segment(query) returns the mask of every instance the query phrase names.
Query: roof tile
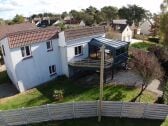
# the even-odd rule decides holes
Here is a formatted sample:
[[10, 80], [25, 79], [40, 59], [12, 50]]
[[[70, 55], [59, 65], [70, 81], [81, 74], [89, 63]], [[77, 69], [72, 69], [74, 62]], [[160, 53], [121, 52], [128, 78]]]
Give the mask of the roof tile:
[[14, 48], [23, 46], [28, 45], [34, 43], [41, 42], [54, 39], [57, 38], [58, 38], [58, 29], [54, 27], [55, 28], [47, 28], [41, 29], [29, 30], [20, 32], [12, 33], [7, 35], [8, 37], [9, 46], [10, 48]]

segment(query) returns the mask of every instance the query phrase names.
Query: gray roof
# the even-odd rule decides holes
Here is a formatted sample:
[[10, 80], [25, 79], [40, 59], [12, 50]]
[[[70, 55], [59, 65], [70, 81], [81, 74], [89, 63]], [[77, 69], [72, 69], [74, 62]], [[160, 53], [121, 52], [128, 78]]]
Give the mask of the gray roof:
[[127, 24], [127, 20], [125, 19], [120, 19], [116, 20], [113, 20], [113, 24]]
[[98, 38], [94, 38], [90, 41], [93, 42], [91, 41], [96, 41], [100, 43], [102, 43], [102, 46], [104, 43], [104, 45], [112, 47], [117, 49], [124, 46], [128, 45], [130, 43], [123, 41], [109, 39], [102, 37], [96, 37]]

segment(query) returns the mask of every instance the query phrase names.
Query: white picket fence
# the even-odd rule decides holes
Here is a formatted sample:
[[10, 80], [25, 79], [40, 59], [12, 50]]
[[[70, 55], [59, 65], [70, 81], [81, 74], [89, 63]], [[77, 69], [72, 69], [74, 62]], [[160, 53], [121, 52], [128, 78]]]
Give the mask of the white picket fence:
[[[83, 118], [94, 117], [98, 116], [99, 102], [99, 101], [87, 101], [82, 102], [63, 103], [55, 104], [50, 104], [41, 106], [25, 108], [14, 110], [0, 111], [0, 126], [8, 126], [21, 125], [35, 123], [54, 120], [61, 120], [79, 118]], [[102, 110], [102, 116], [107, 117], [120, 117], [135, 118], [156, 119], [161, 119], [161, 120], [166, 118], [168, 114], [168, 105], [156, 104], [145, 104], [141, 103], [125, 102], [123, 102], [103, 101]]]

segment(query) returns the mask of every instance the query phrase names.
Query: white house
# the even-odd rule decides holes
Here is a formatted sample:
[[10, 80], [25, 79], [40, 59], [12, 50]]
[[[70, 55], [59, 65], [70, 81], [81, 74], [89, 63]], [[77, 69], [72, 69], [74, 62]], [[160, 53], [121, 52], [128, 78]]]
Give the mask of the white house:
[[[103, 28], [86, 28], [83, 32], [82, 29], [78, 29], [78, 31], [81, 31], [81, 37], [74, 35], [76, 34], [75, 30], [68, 30], [64, 32], [59, 33], [59, 31], [55, 28], [37, 29], [29, 30], [11, 33], [7, 34], [1, 38], [0, 43], [2, 50], [4, 60], [7, 70], [7, 72], [11, 80], [16, 87], [21, 92], [31, 88], [48, 81], [60, 75], [64, 75], [69, 76], [68, 61], [88, 57], [88, 47], [87, 43], [94, 37], [105, 35], [104, 34]], [[89, 34], [82, 33], [89, 30]], [[81, 52], [83, 54], [80, 56]], [[96, 30], [95, 32], [92, 30]]]
[[130, 42], [132, 39], [133, 34], [131, 28], [130, 29], [129, 25], [127, 25], [125, 20], [120, 20], [122, 21], [118, 20], [114, 20], [113, 24], [112, 25], [112, 35], [113, 39], [118, 40], [120, 40]]
[[[61, 75], [66, 75], [67, 77], [71, 77], [73, 73], [69, 65], [73, 62], [77, 62], [89, 57], [90, 53], [89, 49], [91, 41], [93, 46], [95, 43], [98, 48], [104, 44], [109, 49], [111, 49], [111, 53], [114, 52], [113, 55], [117, 55], [116, 59], [113, 60], [117, 63], [122, 63], [127, 60], [126, 56], [127, 56], [128, 43], [120, 41], [114, 41], [104, 38], [105, 34], [105, 27], [87, 27], [67, 30], [60, 32], [54, 27], [49, 28], [39, 29], [34, 29], [16, 32], [5, 34], [0, 40], [0, 47], [1, 45], [4, 60], [7, 70], [8, 75], [13, 83], [20, 92], [24, 91], [51, 80]], [[110, 51], [107, 51], [109, 56], [111, 56]], [[111, 62], [105, 63], [108, 65], [113, 63]], [[113, 51], [116, 47], [116, 52]], [[120, 55], [121, 52], [125, 55]], [[123, 61], [120, 60], [122, 56]]]
[[139, 27], [140, 27], [141, 31], [139, 32], [142, 34], [147, 35], [151, 34], [151, 28], [154, 22], [153, 20], [146, 20], [142, 22]]

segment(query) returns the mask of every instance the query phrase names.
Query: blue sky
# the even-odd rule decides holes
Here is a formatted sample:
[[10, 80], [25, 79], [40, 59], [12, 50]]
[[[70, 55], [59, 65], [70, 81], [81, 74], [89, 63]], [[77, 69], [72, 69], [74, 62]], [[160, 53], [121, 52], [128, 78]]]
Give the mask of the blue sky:
[[99, 9], [103, 7], [103, 6], [107, 6], [110, 5], [115, 6], [119, 8], [128, 4], [136, 4], [146, 9], [146, 10], [150, 10], [153, 13], [159, 13], [160, 9], [160, 5], [162, 1], [163, 0], [0, 0], [0, 18], [9, 19], [13, 18], [16, 14], [21, 14], [25, 16], [29, 16], [34, 13], [46, 12], [59, 13], [63, 12], [64, 11], [69, 11], [72, 9], [80, 10], [88, 7], [91, 5], [96, 7]]

